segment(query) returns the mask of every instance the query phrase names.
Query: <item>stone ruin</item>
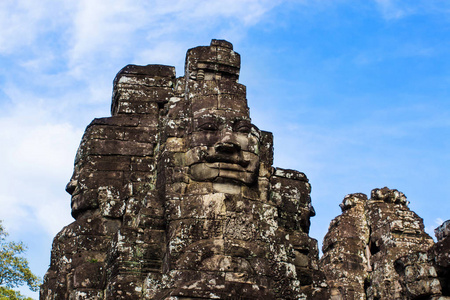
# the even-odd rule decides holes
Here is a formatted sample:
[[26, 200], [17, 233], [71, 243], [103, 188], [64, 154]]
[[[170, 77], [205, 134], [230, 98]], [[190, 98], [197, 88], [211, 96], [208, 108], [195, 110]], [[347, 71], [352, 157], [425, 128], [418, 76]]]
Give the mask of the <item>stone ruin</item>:
[[346, 196], [341, 204], [342, 214], [332, 221], [323, 243], [323, 255], [320, 260], [320, 269], [325, 273], [330, 293], [330, 299], [334, 300], [349, 299], [365, 299], [372, 300], [393, 299], [438, 300], [450, 299], [450, 268], [450, 239], [445, 238], [450, 230], [450, 221], [440, 227], [437, 232], [438, 243], [434, 244], [432, 238], [424, 232], [423, 220], [407, 207], [408, 203], [404, 194], [394, 189], [383, 188], [372, 190], [370, 199], [364, 194], [351, 194]]
[[244, 85], [239, 83], [240, 58], [229, 41], [212, 40], [211, 45], [193, 48], [187, 51], [184, 76], [176, 79], [174, 67], [161, 65], [125, 66], [114, 79], [111, 117], [94, 119], [86, 129], [75, 159], [74, 173], [65, 190], [72, 195], [71, 206], [75, 221], [61, 230], [54, 239], [51, 256], [51, 263], [40, 292], [40, 299], [332, 299], [450, 299], [449, 276], [450, 222], [445, 223], [437, 234], [439, 241], [435, 244], [424, 231], [422, 219], [408, 209], [405, 196], [398, 191], [385, 188], [372, 191], [371, 200], [361, 193], [347, 196], [341, 206], [344, 213], [332, 221], [323, 246], [324, 256], [319, 260], [317, 241], [309, 236], [310, 218], [315, 215], [310, 196], [311, 187], [306, 176], [301, 172], [273, 167], [273, 138], [270, 132], [260, 130], [251, 123]]

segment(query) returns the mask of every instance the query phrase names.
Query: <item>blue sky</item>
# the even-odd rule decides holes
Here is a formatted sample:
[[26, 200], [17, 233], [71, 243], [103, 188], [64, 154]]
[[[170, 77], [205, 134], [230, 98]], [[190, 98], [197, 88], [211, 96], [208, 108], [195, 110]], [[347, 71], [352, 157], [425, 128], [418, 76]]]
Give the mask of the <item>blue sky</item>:
[[273, 131], [275, 138], [275, 166], [305, 171], [312, 185], [312, 199], [317, 215], [312, 219], [311, 236], [321, 241], [331, 220], [340, 213], [339, 204], [347, 193], [361, 192], [369, 194], [371, 189], [386, 186], [403, 191], [411, 203], [409, 207], [421, 216], [429, 233], [443, 221], [450, 218], [450, 201], [447, 190], [450, 185], [450, 2], [441, 0], [302, 0], [224, 0], [218, 1], [186, 0], [160, 1], [128, 0], [93, 1], [89, 0], [2, 0], [0, 4], [0, 182], [0, 218], [13, 239], [24, 241], [29, 246], [28, 255], [32, 269], [42, 277], [48, 267], [52, 237], [65, 225], [71, 222], [70, 199], [64, 188], [71, 175], [75, 153], [86, 125], [94, 118], [109, 115], [113, 77], [126, 64], [165, 64], [177, 66], [177, 76], [182, 76], [185, 52], [188, 48], [208, 44], [212, 38], [228, 39], [242, 56], [241, 83], [245, 84], [253, 122], [262, 130]]

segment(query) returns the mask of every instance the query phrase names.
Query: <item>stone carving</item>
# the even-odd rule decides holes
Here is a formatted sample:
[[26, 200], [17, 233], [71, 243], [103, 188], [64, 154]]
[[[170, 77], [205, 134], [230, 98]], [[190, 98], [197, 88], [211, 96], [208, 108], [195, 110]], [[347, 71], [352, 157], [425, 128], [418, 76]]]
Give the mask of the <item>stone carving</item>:
[[359, 299], [449, 299], [449, 221], [437, 231], [437, 244], [424, 232], [422, 221], [408, 206], [404, 193], [386, 188], [373, 190], [369, 200], [365, 194], [347, 195], [341, 205], [343, 213], [332, 221], [323, 244], [324, 254], [319, 263], [317, 241], [309, 236], [310, 218], [315, 214], [310, 197], [311, 187], [306, 176], [301, 172], [273, 167], [273, 138], [271, 133], [258, 129], [251, 121], [247, 104], [245, 86], [239, 83], [240, 57], [228, 41], [212, 40], [210, 46], [196, 47], [187, 51], [184, 77], [176, 78], [174, 67], [161, 65], [126, 66], [114, 78], [111, 117], [94, 119], [87, 127], [76, 156], [73, 175], [66, 188], [71, 197], [72, 216], [76, 220], [61, 230], [54, 239], [51, 256], [51, 263], [40, 292], [40, 299]]
[[[363, 194], [351, 194], [346, 196], [340, 206], [343, 213], [332, 221], [327, 234], [324, 239], [323, 248], [324, 255], [320, 260], [321, 269], [325, 272], [331, 295], [331, 299], [435, 299], [446, 299], [445, 284], [445, 271], [442, 271], [441, 281], [444, 285], [440, 283], [428, 251], [432, 252], [438, 244], [433, 246], [434, 242], [425, 232], [422, 219], [408, 209], [405, 195], [397, 190], [393, 190], [386, 188], [372, 190], [370, 200]], [[446, 252], [439, 249], [439, 253]]]
[[437, 274], [437, 278], [439, 279], [442, 289], [442, 295], [447, 297], [447, 299], [450, 299], [450, 233], [450, 220], [447, 220], [439, 227], [434, 231], [438, 242], [427, 252], [431, 261], [436, 270]]
[[[51, 263], [41, 290], [41, 299], [103, 299], [106, 286], [113, 293], [128, 279], [128, 275], [142, 269], [150, 270], [159, 268], [162, 253], [161, 244], [164, 240], [164, 223], [161, 204], [156, 196], [156, 162], [155, 149], [160, 138], [158, 130], [159, 105], [164, 102], [172, 87], [175, 76], [174, 68], [163, 66], [149, 66], [145, 67], [129, 66], [123, 69], [116, 78], [113, 96], [112, 117], [96, 119], [88, 126], [82, 140], [75, 159], [74, 173], [66, 189], [72, 195], [71, 208], [75, 221], [66, 227], [55, 237], [52, 250]], [[141, 266], [141, 261], [134, 258], [136, 252], [140, 254], [155, 249]], [[135, 233], [138, 237], [127, 241], [120, 239]], [[130, 282], [129, 289], [140, 288], [138, 283]], [[121, 246], [120, 250], [113, 251], [112, 242]], [[125, 288], [122, 294], [131, 295]], [[140, 219], [145, 223], [135, 226]]]
[[328, 298], [324, 275], [318, 269], [317, 241], [308, 236], [310, 219], [314, 214], [311, 204], [309, 179], [302, 173], [272, 167], [273, 157], [272, 134], [261, 130], [251, 123], [244, 85], [238, 83], [240, 58], [228, 41], [213, 40], [210, 46], [198, 47], [189, 50], [186, 58], [185, 77], [175, 78], [174, 67], [157, 65], [127, 66], [118, 73], [114, 81], [112, 117], [96, 119], [87, 127], [75, 160], [74, 174], [66, 189], [72, 196], [72, 215], [76, 219], [55, 237], [50, 267], [41, 290], [41, 299], [322, 299]]
[[404, 299], [426, 299], [439, 300], [450, 299], [450, 240], [448, 233], [450, 230], [450, 219], [435, 230], [437, 241], [428, 251], [420, 251], [401, 257], [393, 263], [399, 275]]

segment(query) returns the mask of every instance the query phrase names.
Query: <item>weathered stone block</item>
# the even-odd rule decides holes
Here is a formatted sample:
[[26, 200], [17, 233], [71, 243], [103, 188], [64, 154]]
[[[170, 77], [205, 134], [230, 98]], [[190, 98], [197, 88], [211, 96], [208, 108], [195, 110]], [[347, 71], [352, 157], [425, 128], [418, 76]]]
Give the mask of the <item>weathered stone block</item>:
[[[158, 105], [156, 102], [152, 102], [146, 101], [150, 95], [144, 94], [135, 95], [127, 93], [125, 98], [125, 95], [119, 95], [126, 99], [118, 100], [118, 105], [114, 108], [113, 115], [128, 114], [142, 114], [158, 116]], [[169, 100], [167, 99], [173, 95], [166, 93], [157, 93], [158, 97], [153, 101], [164, 102]]]
[[104, 264], [99, 262], [93, 259], [84, 263], [75, 268], [74, 273], [74, 288], [89, 288], [98, 289], [102, 290], [105, 283], [105, 273]]

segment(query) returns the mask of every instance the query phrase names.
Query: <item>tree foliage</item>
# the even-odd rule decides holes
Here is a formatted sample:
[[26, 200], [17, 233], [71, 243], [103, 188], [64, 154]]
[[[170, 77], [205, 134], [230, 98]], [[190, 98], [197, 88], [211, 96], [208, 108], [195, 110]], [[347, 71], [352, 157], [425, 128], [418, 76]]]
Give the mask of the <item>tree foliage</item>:
[[41, 280], [35, 275], [31, 271], [28, 265], [28, 260], [22, 256], [26, 250], [26, 246], [22, 242], [6, 241], [8, 234], [4, 229], [0, 220], [0, 300], [7, 299], [22, 299], [26, 300], [32, 298], [27, 298], [15, 291], [13, 289], [26, 284], [33, 291], [38, 291]]
[[4, 287], [0, 287], [0, 300], [33, 300], [32, 298], [24, 296], [17, 291]]

